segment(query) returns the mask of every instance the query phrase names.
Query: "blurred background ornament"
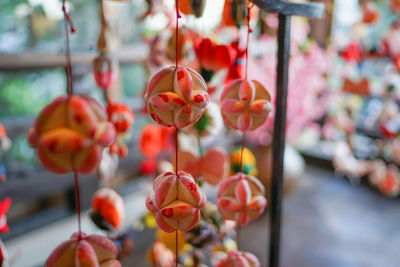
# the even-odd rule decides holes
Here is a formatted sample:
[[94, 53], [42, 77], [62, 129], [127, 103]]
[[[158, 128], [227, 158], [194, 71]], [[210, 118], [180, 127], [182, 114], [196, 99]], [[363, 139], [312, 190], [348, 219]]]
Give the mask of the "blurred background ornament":
[[97, 84], [102, 90], [106, 91], [110, 89], [114, 85], [118, 79], [119, 73], [119, 65], [117, 60], [108, 54], [103, 53], [94, 59], [93, 64], [93, 72], [95, 80]]
[[44, 166], [50, 170], [57, 173], [66, 173], [72, 171], [77, 171], [81, 173], [90, 173], [99, 165], [103, 148], [109, 145], [114, 141], [116, 132], [114, 126], [108, 122], [106, 113], [100, 104], [92, 98], [87, 96], [62, 96], [57, 98], [50, 104], [43, 109], [36, 119], [34, 127], [30, 130], [28, 138], [31, 145], [36, 147], [37, 155]]
[[248, 175], [254, 176], [258, 176], [258, 172], [256, 159], [254, 155], [248, 148], [244, 147], [243, 149], [239, 147], [240, 148], [236, 148], [231, 152], [230, 159], [230, 167], [231, 171], [230, 174], [233, 175], [236, 173], [241, 172]]
[[217, 267], [229, 267], [233, 266], [260, 267], [261, 265], [259, 261], [256, 256], [248, 252], [243, 252], [236, 250], [232, 250], [227, 253], [225, 258], [224, 258], [214, 266]]
[[122, 225], [124, 217], [124, 203], [122, 197], [116, 192], [112, 189], [108, 188], [102, 188], [96, 192], [93, 196], [92, 201], [92, 208], [91, 219], [100, 229], [108, 231], [113, 231], [119, 229]]
[[71, 239], [63, 243], [55, 249], [46, 261], [45, 267], [81, 266], [117, 267], [121, 267], [120, 263], [117, 259], [117, 250], [112, 241], [105, 237], [98, 235], [87, 235], [82, 232], [82, 239], [80, 239], [78, 233], [74, 233], [71, 237]]
[[167, 248], [165, 244], [159, 241], [155, 241], [151, 247], [149, 249], [147, 253], [147, 259], [150, 264], [155, 267], [173, 267], [175, 264], [175, 258], [174, 254], [171, 250]]
[[208, 183], [212, 185], [217, 185], [229, 172], [229, 166], [228, 155], [222, 148], [218, 147], [213, 147], [206, 151], [201, 155], [194, 154], [189, 151], [182, 150], [178, 151], [178, 169], [185, 171], [191, 174], [196, 181], [201, 177]]

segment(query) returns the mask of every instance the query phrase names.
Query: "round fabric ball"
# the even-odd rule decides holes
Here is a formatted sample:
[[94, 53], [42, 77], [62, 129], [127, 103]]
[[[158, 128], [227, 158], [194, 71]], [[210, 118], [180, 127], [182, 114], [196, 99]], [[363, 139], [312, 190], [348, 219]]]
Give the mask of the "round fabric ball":
[[267, 201], [264, 195], [265, 189], [261, 182], [255, 177], [242, 173], [238, 173], [223, 180], [218, 187], [217, 203], [218, 209], [224, 219], [236, 221], [240, 226], [246, 225], [247, 224], [261, 215], [266, 207]]
[[226, 124], [230, 127], [244, 132], [250, 130], [254, 130], [264, 123], [268, 116], [272, 108], [270, 95], [266, 89], [258, 82], [253, 80], [241, 80], [239, 79], [232, 82], [226, 86], [221, 96], [221, 106], [222, 116]]
[[62, 96], [57, 98], [43, 109], [38, 116], [33, 127], [29, 132], [28, 137], [30, 144], [36, 148], [38, 157], [42, 164], [48, 169], [56, 173], [66, 173], [72, 171], [77, 171], [81, 173], [89, 173], [96, 169], [100, 161], [103, 148], [111, 144], [117, 135], [114, 126], [107, 119], [106, 113], [102, 106], [93, 98], [86, 96]]
[[209, 101], [209, 96], [207, 92], [207, 86], [201, 75], [189, 68], [179, 67], [168, 67], [154, 74], [147, 84], [145, 97], [148, 104], [148, 111], [153, 120], [163, 126], [174, 126], [178, 128], [183, 128], [193, 124], [198, 121], [203, 114]]
[[204, 207], [207, 201], [206, 194], [199, 188], [190, 174], [183, 171], [178, 171], [178, 173], [172, 172], [164, 173], [158, 176], [154, 182], [153, 187], [154, 192], [146, 198], [146, 206], [148, 210], [156, 214], [156, 222], [160, 229], [168, 233], [178, 230], [185, 232], [191, 230], [198, 222], [200, 218], [200, 209]]
[[123, 134], [129, 132], [130, 129], [134, 122], [135, 117], [134, 114], [126, 105], [122, 104], [111, 104], [107, 109], [107, 114], [108, 112], [109, 119], [113, 124], [118, 134]]
[[79, 240], [79, 233], [74, 233], [71, 237], [71, 239], [61, 244], [54, 250], [45, 263], [45, 267], [54, 267], [77, 266], [106, 267], [121, 267], [120, 263], [117, 259], [117, 249], [112, 241], [105, 237], [98, 235], [87, 235], [82, 232], [82, 239]]
[[247, 252], [242, 252], [238, 250], [232, 250], [226, 254], [226, 257], [224, 258], [215, 265], [215, 267], [260, 267], [261, 265], [259, 261], [256, 256], [251, 253]]

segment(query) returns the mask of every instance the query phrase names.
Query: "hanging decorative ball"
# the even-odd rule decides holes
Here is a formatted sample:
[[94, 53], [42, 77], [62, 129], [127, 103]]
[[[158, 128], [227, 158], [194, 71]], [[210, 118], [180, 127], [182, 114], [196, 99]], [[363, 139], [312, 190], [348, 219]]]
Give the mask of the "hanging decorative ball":
[[[221, 26], [229, 26], [240, 27], [245, 21], [247, 14], [247, 1], [237, 0], [225, 0], [222, 17]], [[250, 12], [251, 14], [251, 18], [257, 18], [258, 14], [258, 9], [255, 7], [253, 7]]]
[[54, 250], [45, 263], [45, 267], [83, 266], [115, 267], [121, 267], [120, 263], [117, 259], [117, 249], [112, 241], [105, 237], [98, 235], [87, 235], [82, 232], [82, 239], [79, 240], [79, 233], [74, 233], [71, 237], [71, 239], [61, 244]]
[[209, 101], [209, 96], [207, 92], [207, 85], [201, 76], [196, 72], [190, 68], [170, 66], [156, 73], [149, 81], [147, 85], [145, 97], [148, 104], [148, 111], [153, 120], [163, 126], [175, 126], [178, 128], [183, 128], [197, 122], [202, 116]]
[[260, 267], [261, 265], [259, 261], [255, 255], [251, 253], [247, 252], [242, 252], [238, 250], [235, 249], [227, 253], [225, 258], [224, 258], [215, 265], [215, 267]]
[[96, 173], [102, 185], [109, 185], [114, 178], [117, 172], [119, 164], [119, 157], [115, 154], [111, 153], [109, 148], [107, 148], [103, 150], [101, 161], [98, 168]]
[[115, 142], [110, 146], [110, 152], [117, 155], [122, 158], [126, 157], [128, 153], [128, 149], [123, 139], [129, 139], [130, 129], [134, 122], [134, 118], [135, 118], [133, 113], [126, 105], [122, 104], [112, 104], [111, 102], [107, 108], [108, 117], [109, 121], [113, 124], [116, 130], [117, 134]]
[[[253, 153], [248, 149], [247, 148], [243, 148], [243, 160], [242, 157], [242, 153], [241, 148], [237, 148], [232, 151], [230, 156], [231, 174], [232, 175], [239, 172], [242, 172], [248, 175], [255, 176], [259, 175], [258, 174], [258, 170], [257, 168], [256, 159]], [[241, 163], [242, 161], [242, 165], [241, 167]]]
[[169, 249], [167, 247], [165, 244], [159, 241], [155, 241], [153, 245], [150, 248], [147, 253], [147, 259], [150, 264], [155, 267], [173, 267], [175, 264], [175, 256], [173, 252]]
[[29, 143], [36, 148], [37, 154], [39, 159], [44, 166], [55, 173], [66, 173], [72, 171], [77, 171], [81, 173], [89, 173], [96, 169], [100, 161], [103, 148], [109, 145], [114, 141], [116, 134], [114, 126], [107, 121], [107, 115], [103, 108], [97, 101], [90, 97], [86, 96], [62, 96], [57, 98], [42, 110], [38, 116], [33, 127], [29, 132], [28, 137]]
[[93, 212], [91, 216], [93, 221], [100, 229], [107, 230], [119, 229], [122, 224], [124, 216], [124, 205], [122, 197], [118, 193], [113, 190], [109, 188], [104, 188], [97, 191], [94, 195], [92, 199], [92, 208]]
[[158, 226], [164, 231], [169, 233], [178, 230], [185, 232], [191, 230], [198, 222], [200, 218], [200, 209], [206, 204], [207, 200], [206, 196], [196, 184], [193, 178], [190, 174], [183, 171], [178, 171], [177, 173], [169, 172], [159, 175], [154, 182], [153, 187], [154, 192], [146, 198], [146, 206], [148, 210], [156, 214], [156, 221]]
[[202, 16], [203, 15], [206, 3], [206, 0], [178, 0], [179, 2], [179, 10], [183, 13], [187, 15], [193, 15], [198, 18]]
[[135, 119], [134, 113], [124, 104], [111, 104], [107, 107], [107, 111], [109, 119], [113, 124], [117, 132], [117, 134], [123, 134], [128, 132], [133, 124]]
[[261, 215], [266, 207], [267, 201], [264, 195], [265, 191], [264, 187], [258, 179], [252, 176], [242, 173], [238, 173], [224, 180], [219, 184], [217, 199], [218, 197], [217, 205], [220, 212], [224, 219], [236, 221], [240, 226], [246, 225], [247, 224]]
[[[176, 245], [176, 232], [169, 233], [165, 232], [158, 228], [156, 231], [156, 240], [157, 240], [165, 244], [168, 249], [170, 249], [175, 255]], [[185, 237], [185, 233], [178, 231], [178, 250], [179, 254], [184, 248], [187, 243]]]
[[224, 69], [228, 69], [232, 64], [236, 56], [236, 52], [234, 48], [230, 45], [217, 44], [213, 42], [210, 38], [200, 38], [195, 41], [194, 46], [197, 58], [202, 68], [203, 68], [209, 71], [218, 71]]
[[221, 106], [222, 116], [226, 124], [231, 127], [244, 132], [249, 130], [253, 130], [260, 126], [267, 118], [272, 108], [270, 93], [258, 82], [253, 80], [235, 80], [225, 87], [221, 97]]
[[108, 54], [103, 53], [95, 58], [93, 62], [93, 67], [94, 77], [97, 84], [102, 90], [106, 91], [110, 89], [114, 85], [118, 78], [119, 74], [119, 65], [117, 60]]
[[151, 157], [157, 156], [162, 150], [163, 146], [162, 135], [162, 128], [157, 125], [153, 124], [147, 124], [142, 130], [140, 134], [138, 142], [141, 153], [146, 156]]
[[178, 152], [178, 169], [183, 170], [189, 172], [196, 180], [201, 177], [208, 183], [212, 185], [217, 185], [229, 172], [228, 154], [221, 148], [215, 147], [206, 151], [203, 156], [198, 156], [189, 151], [184, 151], [182, 150]]

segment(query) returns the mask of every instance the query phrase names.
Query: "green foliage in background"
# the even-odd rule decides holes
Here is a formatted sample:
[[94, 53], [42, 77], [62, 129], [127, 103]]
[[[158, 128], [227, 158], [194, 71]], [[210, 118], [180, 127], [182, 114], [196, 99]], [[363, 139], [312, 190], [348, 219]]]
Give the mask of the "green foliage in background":
[[54, 98], [59, 95], [65, 93], [65, 75], [62, 69], [51, 70], [38, 72], [21, 72], [9, 73], [9, 72], [0, 74], [0, 117], [8, 117], [26, 115], [35, 115], [47, 104]]

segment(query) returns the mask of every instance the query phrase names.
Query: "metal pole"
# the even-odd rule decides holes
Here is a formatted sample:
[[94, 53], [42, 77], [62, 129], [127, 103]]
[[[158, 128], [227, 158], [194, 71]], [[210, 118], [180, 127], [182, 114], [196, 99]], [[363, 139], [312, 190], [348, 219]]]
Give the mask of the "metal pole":
[[274, 125], [273, 146], [273, 169], [270, 193], [270, 208], [270, 227], [269, 266], [272, 267], [279, 267], [280, 242], [281, 220], [283, 191], [283, 165], [285, 142], [286, 119], [287, 97], [288, 78], [290, 51], [290, 40], [291, 16], [279, 14], [278, 42], [277, 65], [276, 99], [276, 105]]

